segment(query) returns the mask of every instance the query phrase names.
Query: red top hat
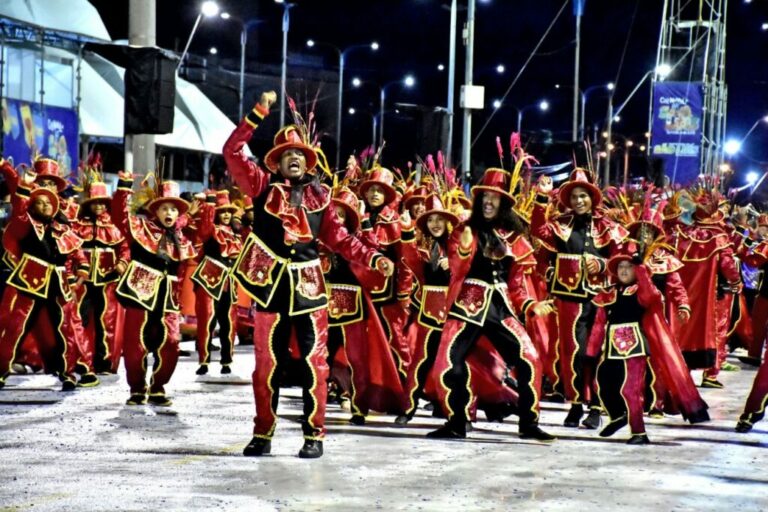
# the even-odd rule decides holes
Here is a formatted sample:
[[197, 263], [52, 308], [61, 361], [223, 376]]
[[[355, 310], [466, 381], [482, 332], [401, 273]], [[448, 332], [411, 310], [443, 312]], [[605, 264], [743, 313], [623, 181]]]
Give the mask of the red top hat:
[[174, 204], [179, 211], [179, 215], [186, 213], [189, 208], [189, 203], [179, 197], [180, 195], [180, 187], [178, 183], [174, 181], [163, 181], [158, 188], [158, 195], [146, 205], [146, 209], [155, 215], [157, 209], [161, 204], [170, 202]]
[[361, 182], [359, 189], [360, 195], [364, 197], [368, 189], [374, 184], [381, 186], [384, 191], [385, 197], [384, 203], [388, 204], [394, 201], [397, 197], [397, 193], [393, 185], [394, 181], [394, 174], [390, 170], [383, 167], [376, 167], [370, 171], [365, 181]]
[[37, 182], [44, 179], [54, 181], [56, 185], [58, 192], [61, 192], [67, 188], [67, 181], [59, 175], [59, 165], [57, 161], [46, 158], [36, 160], [33, 164], [33, 167], [36, 174], [35, 182]]
[[576, 168], [570, 175], [569, 181], [561, 186], [559, 192], [559, 198], [561, 203], [570, 209], [570, 199], [572, 191], [578, 187], [585, 189], [592, 199], [592, 207], [593, 211], [602, 202], [602, 194], [599, 188], [590, 181], [587, 171], [581, 168]]
[[109, 207], [112, 199], [109, 193], [109, 190], [107, 184], [102, 182], [91, 182], [86, 191], [87, 197], [82, 201], [81, 206], [82, 206], [81, 211], [86, 210], [88, 205], [95, 203], [102, 203]]
[[768, 214], [764, 213], [761, 214], [757, 216], [757, 226], [768, 226]]
[[36, 197], [43, 195], [48, 197], [53, 207], [53, 211], [52, 216], [55, 216], [59, 210], [60, 204], [58, 194], [46, 188], [37, 188], [31, 191], [30, 196], [29, 203], [32, 203]]
[[638, 254], [638, 250], [637, 244], [630, 242], [631, 243], [626, 243], [619, 246], [616, 253], [610, 258], [607, 264], [608, 271], [613, 275], [617, 275], [618, 264], [624, 261], [633, 261]]
[[294, 125], [288, 125], [276, 133], [273, 143], [274, 147], [265, 155], [264, 160], [265, 165], [272, 173], [278, 170], [281, 157], [284, 152], [290, 149], [298, 149], [305, 155], [307, 172], [311, 170], [316, 166], [318, 159], [317, 155], [314, 149], [304, 142], [298, 128]]
[[251, 196], [244, 196], [243, 199], [243, 210], [246, 211], [253, 210], [254, 206], [253, 205], [253, 200]]
[[220, 190], [216, 192], [215, 201], [215, 209], [217, 212], [224, 211], [228, 211], [233, 213], [237, 211], [238, 207], [232, 203], [231, 203], [228, 190]]
[[455, 226], [458, 222], [458, 217], [445, 208], [440, 198], [437, 194], [430, 194], [425, 201], [426, 211], [416, 219], [416, 225], [422, 232], [427, 233], [427, 221], [430, 215], [434, 214], [438, 214], [444, 217], [447, 221]]
[[360, 216], [359, 212], [360, 200], [352, 191], [345, 187], [335, 190], [332, 199], [334, 204], [341, 207], [345, 210], [350, 223], [350, 232], [356, 232], [360, 225]]
[[471, 193], [474, 199], [479, 192], [489, 191], [498, 193], [508, 198], [514, 204], [515, 200], [510, 190], [510, 185], [511, 177], [510, 173], [500, 168], [487, 168], [479, 184], [471, 188]]
[[639, 218], [629, 224], [627, 227], [632, 238], [636, 238], [636, 231], [644, 224], [653, 226], [656, 230], [658, 234], [664, 233], [664, 229], [663, 225], [664, 219], [664, 215], [656, 209], [648, 208], [643, 210]]
[[406, 192], [403, 197], [403, 204], [406, 209], [410, 209], [413, 203], [417, 201], [423, 201], [426, 199], [429, 192], [425, 185], [420, 185]]

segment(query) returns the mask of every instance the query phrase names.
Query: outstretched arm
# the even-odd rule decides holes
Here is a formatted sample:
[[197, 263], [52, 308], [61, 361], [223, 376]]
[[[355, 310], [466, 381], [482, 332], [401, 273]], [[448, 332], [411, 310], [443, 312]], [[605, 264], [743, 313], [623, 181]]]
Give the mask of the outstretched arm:
[[244, 148], [250, 139], [254, 131], [265, 117], [269, 114], [269, 108], [276, 100], [276, 95], [274, 91], [263, 93], [260, 100], [235, 129], [226, 141], [222, 152], [229, 171], [235, 183], [248, 195], [252, 197], [258, 196], [267, 186], [269, 182], [269, 174], [245, 156]]

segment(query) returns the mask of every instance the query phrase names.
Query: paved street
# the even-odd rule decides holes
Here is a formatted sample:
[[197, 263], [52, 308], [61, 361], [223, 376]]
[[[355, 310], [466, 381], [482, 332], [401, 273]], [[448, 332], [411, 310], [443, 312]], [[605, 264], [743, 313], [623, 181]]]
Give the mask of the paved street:
[[51, 376], [12, 376], [0, 395], [0, 449], [6, 465], [0, 487], [0, 511], [149, 510], [545, 510], [552, 511], [621, 510], [768, 510], [768, 478], [765, 471], [768, 425], [761, 422], [751, 434], [739, 435], [732, 430], [755, 371], [749, 369], [722, 375], [727, 390], [702, 390], [711, 408], [713, 422], [693, 428], [674, 417], [647, 421], [651, 447], [625, 446], [626, 430], [607, 441], [592, 431], [562, 428], [566, 405], [544, 403], [542, 426], [560, 437], [552, 446], [517, 439], [514, 418], [502, 424], [477, 423], [468, 440], [459, 442], [426, 440], [423, 435], [441, 422], [422, 410], [407, 428], [393, 427], [393, 417], [372, 416], [364, 428], [347, 424], [349, 412], [330, 406], [324, 458], [304, 461], [295, 456], [302, 443], [298, 419], [302, 407], [298, 388], [284, 390], [280, 405], [280, 420], [271, 456], [259, 459], [240, 456], [250, 437], [252, 411], [250, 347], [237, 347], [233, 376], [221, 377], [214, 363], [211, 376], [195, 377], [196, 358], [182, 357], [168, 390], [175, 403], [170, 409], [124, 406], [129, 391], [123, 375], [104, 378], [102, 386], [64, 394]]

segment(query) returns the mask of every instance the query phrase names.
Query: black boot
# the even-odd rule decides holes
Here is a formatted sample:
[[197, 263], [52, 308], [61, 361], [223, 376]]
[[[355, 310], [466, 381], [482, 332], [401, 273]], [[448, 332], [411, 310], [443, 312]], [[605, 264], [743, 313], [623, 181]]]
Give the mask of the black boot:
[[74, 391], [76, 388], [76, 384], [74, 380], [66, 379], [65, 378], [62, 383], [61, 391], [66, 392]]
[[746, 433], [751, 431], [753, 427], [753, 425], [749, 422], [745, 420], [739, 420], [735, 428], [735, 431], [739, 433]]
[[266, 455], [270, 454], [271, 450], [271, 440], [263, 438], [257, 437], [253, 437], [249, 444], [244, 448], [243, 453], [244, 456], [259, 456]]
[[589, 412], [587, 416], [581, 424], [588, 429], [594, 430], [600, 427], [601, 423], [601, 409], [597, 407], [591, 407]]
[[616, 433], [616, 432], [628, 424], [628, 419], [626, 415], [624, 415], [609, 423], [599, 434], [602, 437], [609, 437]]
[[402, 414], [397, 416], [394, 423], [399, 426], [404, 426], [411, 421], [414, 415], [412, 411], [411, 413]]
[[747, 364], [754, 367], [759, 367], [761, 364], [761, 360], [759, 357], [747, 356], [749, 355], [745, 356], [739, 356], [737, 357], [740, 362]]
[[571, 428], [578, 428], [580, 420], [584, 413], [582, 404], [578, 403], [574, 403], [564, 421], [564, 426]]
[[205, 375], [208, 373], [208, 366], [207, 364], [203, 364], [199, 366], [199, 367], [196, 371], [196, 375], [200, 376]]
[[627, 444], [632, 445], [643, 445], [650, 444], [650, 441], [646, 433], [641, 434], [633, 434], [627, 442]]
[[685, 419], [691, 424], [695, 424], [702, 423], [710, 421], [709, 415], [706, 409], [700, 409], [692, 414]]
[[167, 407], [171, 406], [174, 403], [164, 394], [150, 394], [148, 397], [148, 402], [151, 404], [156, 406]]
[[88, 373], [83, 375], [77, 384], [77, 387], [95, 387], [99, 385], [100, 381], [96, 375], [92, 373]]
[[229, 364], [223, 364], [221, 368], [221, 372], [219, 372], [223, 375], [231, 374], [232, 372], [231, 368]]
[[457, 428], [449, 422], [448, 422], [436, 430], [429, 432], [426, 436], [427, 438], [436, 439], [462, 439], [466, 438], [466, 431], [463, 429]]
[[529, 425], [531, 426], [521, 427], [520, 426], [519, 435], [521, 439], [531, 439], [543, 442], [551, 442], [557, 439], [556, 437], [544, 431], [537, 425]]
[[135, 393], [131, 394], [130, 398], [126, 401], [126, 405], [134, 406], [139, 405], [143, 405], [147, 403], [147, 398], [145, 394], [141, 393]]
[[323, 442], [318, 440], [311, 440], [307, 439], [309, 440], [305, 440], [304, 444], [298, 454], [298, 457], [307, 459], [318, 458], [323, 455]]
[[366, 421], [366, 417], [362, 415], [355, 414], [349, 419], [349, 423], [353, 424], [354, 425], [361, 426], [365, 425]]

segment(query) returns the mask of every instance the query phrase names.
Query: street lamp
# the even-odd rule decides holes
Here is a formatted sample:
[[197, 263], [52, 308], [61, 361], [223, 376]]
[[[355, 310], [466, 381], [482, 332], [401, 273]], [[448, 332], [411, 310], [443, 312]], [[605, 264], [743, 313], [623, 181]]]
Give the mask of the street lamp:
[[379, 130], [380, 134], [379, 141], [379, 146], [383, 145], [384, 137], [384, 128], [385, 108], [386, 92], [389, 87], [399, 84], [411, 89], [415, 84], [415, 77], [412, 75], [407, 75], [401, 80], [393, 81], [386, 84], [380, 88], [380, 114]]
[[338, 53], [339, 61], [338, 104], [337, 115], [336, 138], [337, 145], [336, 152], [336, 168], [340, 168], [341, 143], [342, 127], [342, 121], [344, 73], [345, 63], [347, 54], [354, 49], [363, 48], [369, 48], [373, 51], [379, 50], [379, 45], [376, 41], [366, 44], [358, 44], [349, 46], [343, 49], [329, 43], [320, 43], [310, 39], [306, 43], [307, 47], [312, 48], [318, 45], [324, 45], [332, 48]]
[[526, 110], [538, 109], [542, 112], [546, 112], [549, 108], [549, 104], [547, 100], [543, 100], [537, 103], [525, 106], [519, 109], [517, 107], [513, 107], [517, 112], [517, 133], [522, 133], [521, 127], [522, 123], [523, 115]]
[[217, 3], [211, 0], [207, 0], [201, 4], [201, 7], [183, 51], [176, 68], [177, 73], [184, 60], [189, 48], [194, 35], [203, 17], [209, 18], [218, 15], [219, 11], [219, 7]]
[[240, 71], [238, 97], [239, 102], [238, 113], [238, 123], [243, 117], [244, 89], [245, 67], [245, 59], [247, 39], [248, 30], [252, 27], [264, 21], [259, 19], [252, 19], [245, 22], [227, 12], [221, 12], [220, 17], [224, 20], [233, 21], [240, 24], [241, 28], [240, 41]]

